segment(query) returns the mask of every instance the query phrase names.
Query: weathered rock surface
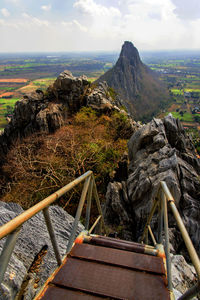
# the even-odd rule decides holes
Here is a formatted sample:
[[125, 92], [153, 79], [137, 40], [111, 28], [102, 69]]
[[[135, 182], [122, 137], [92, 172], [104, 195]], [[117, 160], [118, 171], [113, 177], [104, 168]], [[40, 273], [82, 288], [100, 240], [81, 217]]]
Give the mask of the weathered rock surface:
[[175, 289], [181, 293], [181, 295], [185, 293], [188, 289], [189, 288], [195, 285], [197, 281], [196, 274], [194, 267], [190, 265], [187, 263], [182, 255], [173, 255], [171, 256], [172, 262], [172, 280], [174, 289]]
[[104, 81], [117, 92], [122, 100], [123, 105], [126, 107], [133, 117], [137, 120], [141, 120], [141, 118], [151, 119], [153, 114], [159, 110], [166, 102], [168, 98], [168, 93], [166, 89], [161, 82], [157, 79], [157, 74], [148, 67], [142, 63], [138, 51], [131, 42], [126, 41], [124, 43], [118, 60], [112, 69], [109, 70], [104, 74], [97, 80], [98, 83]]
[[[109, 89], [106, 83], [102, 83], [97, 87], [92, 87], [86, 77], [82, 76], [78, 78], [73, 76], [70, 71], [63, 71], [55, 81], [53, 85], [48, 88], [44, 94], [41, 90], [37, 90], [29, 95], [24, 96], [24, 98], [16, 103], [16, 104], [13, 116], [2, 134], [0, 134], [0, 164], [2, 163], [7, 152], [11, 145], [17, 140], [19, 140], [35, 132], [40, 132], [51, 133], [65, 124], [68, 117], [78, 111], [83, 106], [89, 106], [96, 110], [100, 113], [112, 111], [114, 110], [121, 111], [120, 107], [121, 105], [120, 98], [114, 99], [110, 96]], [[132, 127], [136, 126], [132, 119], [130, 117], [130, 123]], [[124, 110], [123, 113], [127, 114]]]
[[[29, 275], [31, 283], [26, 288], [27, 291], [25, 299], [33, 299], [34, 295], [57, 266], [56, 260], [47, 229], [44, 220], [43, 214], [41, 212], [35, 216], [24, 224], [22, 228], [15, 247], [0, 290], [0, 300], [13, 299], [16, 295], [16, 294], [20, 289], [24, 280], [26, 279], [27, 273], [36, 256], [44, 246], [47, 246], [47, 253], [44, 257], [41, 267], [37, 270], [33, 271]], [[72, 226], [74, 218], [63, 210], [60, 206], [52, 206], [48, 209], [54, 226], [57, 241], [61, 255], [62, 256], [65, 254], [69, 236]], [[0, 202], [0, 225], [4, 224], [23, 212], [22, 208], [17, 204]], [[0, 252], [1, 252], [5, 239], [0, 241]], [[77, 233], [83, 230], [83, 226], [79, 225]]]
[[109, 88], [106, 82], [100, 82], [98, 86], [90, 90], [87, 99], [87, 105], [96, 110], [103, 112], [109, 111], [115, 109], [119, 111], [120, 111], [120, 108], [119, 108], [122, 104], [119, 98], [117, 96], [116, 99], [115, 99], [111, 97], [109, 92]]
[[[115, 224], [124, 227], [124, 237], [130, 237], [136, 241], [141, 235], [148, 215], [152, 206], [152, 201], [158, 190], [160, 181], [165, 180], [175, 199], [177, 206], [196, 249], [200, 254], [200, 225], [199, 221], [200, 217], [200, 182], [199, 178], [200, 172], [200, 165], [199, 160], [196, 155], [195, 149], [190, 139], [186, 134], [182, 126], [179, 121], [169, 115], [162, 120], [155, 119], [135, 132], [128, 143], [130, 164], [129, 165], [129, 175], [127, 180], [121, 183], [114, 182], [109, 184], [107, 194], [106, 217], [107, 221], [115, 220]], [[180, 251], [183, 247], [182, 240], [178, 238], [177, 229], [172, 217], [170, 219], [170, 225], [173, 229], [177, 238], [171, 241], [176, 251]]]
[[56, 80], [53, 85], [49, 87], [44, 94], [41, 90], [37, 90], [29, 95], [24, 96], [24, 98], [16, 103], [16, 104], [13, 116], [10, 122], [5, 129], [3, 134], [0, 137], [0, 160], [7, 152], [10, 146], [15, 140], [20, 139], [31, 134], [32, 133], [37, 131], [52, 132], [61, 127], [64, 123], [68, 115], [78, 110], [83, 105], [85, 100], [84, 95], [85, 90], [89, 84], [87, 80], [84, 76], [79, 78], [74, 77], [69, 71], [64, 71]]

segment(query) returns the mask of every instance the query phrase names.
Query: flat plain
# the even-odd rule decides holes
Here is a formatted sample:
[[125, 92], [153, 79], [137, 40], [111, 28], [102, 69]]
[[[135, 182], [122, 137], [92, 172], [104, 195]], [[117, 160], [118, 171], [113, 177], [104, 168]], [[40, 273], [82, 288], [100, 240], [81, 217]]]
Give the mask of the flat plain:
[[[0, 129], [3, 130], [8, 122], [14, 108], [15, 103], [19, 100], [26, 94], [38, 89], [45, 90], [63, 70], [70, 70], [74, 76], [86, 75], [91, 82], [93, 81], [113, 66], [117, 59], [119, 53], [107, 52], [101, 52], [99, 53], [37, 53], [29, 54], [25, 53], [17, 54], [0, 54]], [[151, 69], [157, 72], [161, 80], [165, 82], [169, 90], [171, 95], [168, 108], [160, 112], [159, 117], [162, 117], [170, 112], [175, 117], [179, 119], [185, 128], [192, 136], [199, 153], [200, 151], [200, 143], [199, 139], [200, 127], [200, 56], [199, 52], [191, 51], [169, 51], [167, 52], [145, 52], [141, 53], [142, 59]]]

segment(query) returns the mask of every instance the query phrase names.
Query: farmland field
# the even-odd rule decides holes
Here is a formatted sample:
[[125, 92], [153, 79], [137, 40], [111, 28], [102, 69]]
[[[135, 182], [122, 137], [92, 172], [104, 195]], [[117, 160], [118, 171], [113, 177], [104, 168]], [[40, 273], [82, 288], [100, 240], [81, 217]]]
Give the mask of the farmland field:
[[117, 53], [86, 53], [82, 54], [78, 53], [43, 53], [41, 54], [0, 54], [0, 129], [2, 130], [7, 125], [7, 115], [10, 115], [16, 101], [21, 98], [26, 94], [38, 89], [46, 90], [49, 85], [53, 83], [57, 76], [66, 69], [71, 71], [74, 76], [86, 75], [91, 82], [93, 81], [110, 68], [117, 59]]
[[166, 83], [170, 91], [172, 104], [167, 110], [162, 112], [159, 116], [162, 117], [170, 112], [174, 117], [179, 119], [186, 130], [190, 133], [193, 138], [196, 148], [200, 154], [200, 55], [198, 52], [190, 51], [191, 52], [163, 53], [157, 53], [157, 56], [154, 52], [151, 57], [144, 57], [144, 58], [151, 68], [156, 71], [160, 74], [160, 78]]
[[[15, 102], [26, 94], [38, 89], [45, 90], [63, 70], [70, 70], [74, 76], [86, 75], [91, 82], [98, 78], [102, 74], [112, 67], [118, 58], [118, 53], [108, 53], [102, 52], [100, 53], [58, 53], [24, 54], [0, 54], [0, 129], [4, 128], [7, 123], [6, 115], [11, 115]], [[183, 125], [195, 138], [199, 136], [200, 120], [200, 56], [199, 52], [191, 51], [177, 51], [169, 52], [145, 52], [141, 53], [142, 59], [149, 67], [156, 71], [160, 78], [168, 86], [171, 96], [168, 109], [163, 110], [158, 116], [162, 117], [169, 112], [181, 121]]]

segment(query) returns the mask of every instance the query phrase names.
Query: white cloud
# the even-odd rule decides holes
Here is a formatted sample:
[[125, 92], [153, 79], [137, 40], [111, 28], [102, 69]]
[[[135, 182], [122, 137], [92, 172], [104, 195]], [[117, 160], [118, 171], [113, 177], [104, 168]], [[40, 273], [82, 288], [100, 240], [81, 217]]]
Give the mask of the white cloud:
[[45, 11], [50, 11], [51, 9], [51, 4], [47, 5], [45, 5], [41, 6], [41, 9]]
[[185, 0], [172, 0], [176, 8], [175, 7], [175, 12], [180, 19], [187, 20], [185, 19], [191, 20], [200, 19], [200, 1], [198, 0], [189, 0], [191, 1]]
[[5, 17], [9, 17], [10, 16], [10, 12], [7, 10], [9, 9], [3, 8], [0, 10], [2, 15]]
[[78, 30], [83, 32], [87, 32], [88, 30], [86, 26], [84, 26], [78, 22], [78, 21], [74, 19], [72, 22], [68, 22], [62, 21], [61, 24], [63, 26], [67, 29], [71, 30], [75, 29], [79, 29]]
[[2, 19], [0, 19], [0, 26], [1, 26], [5, 25], [5, 21]]
[[[53, 11], [54, 6], [50, 7], [50, 1], [43, 6], [39, 5], [39, 10], [38, 15], [35, 11], [35, 4], [30, 7], [27, 5], [19, 5], [16, 10], [18, 15], [12, 12], [12, 18], [4, 18], [0, 10], [0, 23], [1, 51], [8, 51], [21, 49], [21, 51], [47, 51], [100, 50], [119, 50], [124, 40], [131, 40], [139, 50], [148, 49], [198, 48], [200, 48], [199, 32], [200, 24], [200, 18], [188, 19], [181, 18], [177, 13], [177, 2], [180, 10], [181, 1], [185, 2], [186, 0], [116, 0], [109, 1], [103, 0], [74, 0], [69, 11], [62, 14], [58, 14], [58, 5], [54, 14], [48, 14], [48, 9]], [[8, 2], [26, 4], [25, 0], [3, 0]], [[41, 17], [41, 9], [46, 12], [45, 19]], [[39, 2], [44, 4], [43, 0]], [[194, 2], [198, 0], [190, 0]]]
[[[25, 25], [28, 25], [30, 28], [31, 23], [32, 24], [36, 26], [40, 26], [38, 27], [44, 26], [48, 27], [50, 24], [47, 20], [43, 20], [32, 16], [26, 13], [23, 13], [22, 15], [25, 20], [28, 20], [24, 22], [28, 23]], [[20, 23], [18, 24], [22, 24], [24, 23]]]
[[73, 20], [73, 24], [75, 24], [78, 28], [79, 30], [83, 32], [87, 32], [87, 27], [84, 26], [80, 24], [77, 20]]
[[21, 1], [19, 0], [6, 0], [6, 2], [14, 4], [17, 4]]
[[117, 8], [112, 6], [108, 7], [98, 4], [93, 0], [78, 0], [74, 3], [74, 7], [78, 9], [79, 9], [80, 12], [86, 15], [97, 16], [103, 17], [108, 16], [116, 17], [117, 16], [121, 16], [120, 10]]

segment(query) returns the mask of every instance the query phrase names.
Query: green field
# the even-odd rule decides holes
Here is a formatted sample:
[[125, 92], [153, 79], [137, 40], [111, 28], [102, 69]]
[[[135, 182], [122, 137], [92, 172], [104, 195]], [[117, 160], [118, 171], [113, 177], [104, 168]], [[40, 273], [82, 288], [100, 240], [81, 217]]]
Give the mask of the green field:
[[169, 91], [171, 91], [173, 95], [177, 96], [178, 95], [183, 95], [183, 91], [179, 89], [175, 88], [174, 88]]
[[5, 116], [9, 111], [11, 112], [14, 108], [15, 104], [19, 99], [20, 98], [16, 98], [8, 99], [0, 98], [0, 130], [3, 130], [5, 127], [7, 123], [6, 116]]
[[[199, 117], [199, 114], [192, 114], [187, 112], [182, 115], [178, 112], [171, 112], [174, 118], [178, 118], [180, 121], [185, 122], [195, 122], [195, 121], [194, 117], [197, 116]], [[166, 116], [168, 113], [167, 111]]]
[[54, 78], [45, 78], [34, 80], [33, 79], [32, 84], [41, 88], [41, 89], [45, 89], [50, 85], [56, 80], [56, 77], [52, 77]]

